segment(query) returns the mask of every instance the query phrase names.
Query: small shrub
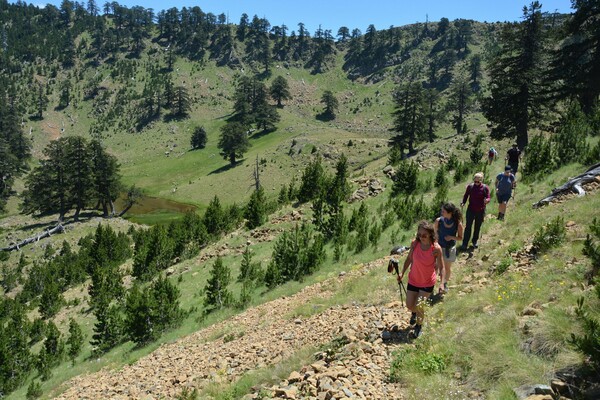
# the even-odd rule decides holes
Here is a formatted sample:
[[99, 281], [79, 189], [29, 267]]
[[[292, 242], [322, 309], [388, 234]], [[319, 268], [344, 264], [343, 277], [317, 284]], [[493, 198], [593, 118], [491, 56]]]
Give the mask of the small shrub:
[[392, 194], [395, 196], [401, 194], [410, 194], [415, 192], [417, 188], [418, 184], [418, 173], [419, 175], [418, 165], [414, 162], [410, 162], [404, 161], [399, 164], [398, 169], [394, 177], [394, 183], [392, 189]]
[[371, 228], [369, 235], [369, 242], [370, 240], [372, 247], [376, 247], [379, 240], [381, 236], [382, 230], [379, 224], [375, 223]]
[[590, 233], [587, 235], [583, 250], [583, 254], [590, 258], [592, 266], [591, 276], [596, 276], [600, 270], [600, 220], [594, 218], [590, 227]]
[[[590, 313], [589, 307], [584, 307], [584, 298], [582, 297], [578, 299], [576, 314], [581, 321], [583, 326], [583, 334], [579, 336], [571, 333], [570, 343], [574, 346], [576, 350], [589, 357], [589, 361], [596, 369], [600, 368], [600, 321], [592, 316]], [[597, 285], [595, 289], [596, 296], [600, 299], [600, 286]]]
[[504, 258], [497, 267], [495, 272], [499, 275], [500, 275], [507, 271], [509, 267], [513, 264], [513, 260], [511, 256]]
[[541, 135], [537, 135], [532, 138], [528, 146], [524, 159], [523, 175], [526, 180], [531, 180], [540, 175], [550, 172], [556, 168], [556, 159], [554, 147], [551, 141], [546, 139]]
[[585, 164], [588, 165], [594, 164], [598, 162], [599, 159], [600, 161], [600, 142], [598, 142], [594, 147], [589, 150], [586, 156], [585, 160]]
[[586, 142], [586, 138], [591, 128], [584, 114], [581, 110], [578, 103], [574, 102], [560, 125], [556, 133], [552, 138], [555, 148], [558, 161], [562, 165], [579, 160], [588, 153], [588, 147]]
[[549, 223], [539, 229], [534, 236], [533, 241], [533, 248], [537, 252], [544, 252], [556, 246], [562, 242], [566, 235], [566, 231], [563, 218], [558, 216]]
[[447, 355], [434, 352], [430, 352], [419, 349], [404, 349], [394, 353], [390, 369], [390, 382], [402, 382], [405, 373], [411, 371], [417, 371], [429, 375], [443, 372], [447, 367], [449, 359]]
[[37, 399], [37, 398], [41, 397], [42, 393], [41, 385], [39, 382], [33, 381], [32, 381], [28, 387], [26, 395], [27, 400]]
[[223, 339], [223, 342], [226, 343], [230, 342], [236, 339], [236, 337], [235, 333], [228, 333], [230, 334], [226, 334]]
[[397, 165], [401, 162], [402, 158], [402, 151], [400, 147], [401, 146], [396, 145], [391, 148], [388, 158], [388, 165], [396, 166]]
[[469, 155], [471, 163], [475, 165], [479, 164], [484, 155], [484, 151], [480, 148], [482, 147], [477, 146], [472, 149]]
[[449, 171], [455, 170], [459, 162], [458, 157], [455, 155], [457, 154], [451, 154], [446, 165], [446, 169]]
[[435, 187], [438, 188], [440, 187], [448, 184], [447, 172], [445, 166], [441, 165], [436, 174], [434, 182]]
[[508, 246], [507, 251], [510, 254], [518, 252], [522, 247], [522, 243], [521, 243], [517, 241], [513, 242]]
[[197, 388], [190, 389], [189, 387], [184, 387], [181, 391], [176, 397], [177, 400], [196, 400], [199, 398], [199, 394]]

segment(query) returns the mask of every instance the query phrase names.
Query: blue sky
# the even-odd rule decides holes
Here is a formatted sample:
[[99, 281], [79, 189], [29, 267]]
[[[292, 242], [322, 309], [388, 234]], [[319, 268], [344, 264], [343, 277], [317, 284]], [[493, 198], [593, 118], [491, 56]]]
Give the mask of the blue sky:
[[[230, 22], [237, 23], [244, 12], [251, 18], [255, 15], [267, 18], [271, 25], [287, 25], [290, 30], [296, 30], [298, 22], [303, 22], [309, 31], [313, 32], [320, 24], [323, 29], [331, 29], [334, 35], [340, 26], [346, 26], [351, 29], [357, 28], [364, 32], [371, 23], [379, 30], [387, 28], [392, 25], [400, 26], [416, 22], [424, 22], [428, 17], [430, 21], [439, 21], [443, 16], [451, 20], [462, 18], [491, 22], [500, 21], [516, 21], [521, 19], [523, 6], [530, 4], [532, 0], [426, 0], [359, 0], [206, 0], [200, 1], [178, 0], [122, 0], [117, 3], [130, 7], [137, 5], [147, 8], [153, 8], [155, 12], [173, 7], [177, 8], [198, 6], [205, 12], [211, 12], [217, 15], [223, 13], [229, 16]], [[540, 0], [543, 11], [570, 13], [571, 0]], [[51, 0], [50, 3], [59, 7], [61, 0]], [[46, 1], [34, 0], [33, 4], [44, 4]], [[105, 0], [96, 0], [97, 4], [101, 7]], [[77, 0], [84, 3], [88, 0]]]

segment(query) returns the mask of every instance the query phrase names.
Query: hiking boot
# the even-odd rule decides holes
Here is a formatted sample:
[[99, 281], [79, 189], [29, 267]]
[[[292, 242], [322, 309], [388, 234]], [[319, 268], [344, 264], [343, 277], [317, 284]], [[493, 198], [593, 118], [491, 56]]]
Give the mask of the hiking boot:
[[461, 252], [465, 252], [469, 249], [466, 246], [462, 245], [457, 249]]
[[443, 287], [443, 291], [446, 295], [447, 294], [449, 290], [448, 283], [446, 283], [448, 282], [444, 283]]
[[422, 326], [420, 325], [415, 325], [414, 331], [412, 333], [412, 337], [415, 339], [419, 338], [421, 336], [422, 330]]
[[411, 316], [409, 322], [409, 323], [411, 326], [416, 324], [417, 314], [413, 312], [412, 314], [411, 312]]
[[472, 247], [475, 249], [478, 249], [479, 245], [476, 243], [472, 243]]

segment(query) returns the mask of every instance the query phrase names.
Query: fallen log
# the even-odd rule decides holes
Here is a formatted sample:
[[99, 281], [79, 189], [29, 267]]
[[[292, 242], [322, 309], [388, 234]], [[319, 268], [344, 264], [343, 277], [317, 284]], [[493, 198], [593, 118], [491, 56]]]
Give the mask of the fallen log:
[[37, 242], [41, 239], [48, 237], [56, 233], [62, 233], [66, 230], [63, 225], [59, 223], [59, 224], [54, 227], [43, 232], [37, 235], [23, 240], [18, 243], [7, 246], [9, 247], [0, 248], [0, 250], [5, 251], [9, 251], [18, 250], [24, 246], [32, 243]]
[[553, 189], [550, 195], [533, 204], [532, 207], [537, 208], [544, 206], [548, 204], [560, 195], [575, 192], [580, 197], [586, 194], [585, 190], [583, 189], [583, 185], [592, 182], [597, 181], [600, 174], [600, 163], [598, 163], [589, 168], [586, 172], [571, 179], [561, 186]]

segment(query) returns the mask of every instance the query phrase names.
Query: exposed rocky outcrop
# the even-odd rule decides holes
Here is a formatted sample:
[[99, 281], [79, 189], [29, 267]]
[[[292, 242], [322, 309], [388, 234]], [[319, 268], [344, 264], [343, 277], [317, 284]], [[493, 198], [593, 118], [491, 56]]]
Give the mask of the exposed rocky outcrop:
[[[405, 332], [407, 313], [398, 301], [383, 305], [352, 305], [334, 306], [308, 317], [290, 317], [298, 307], [320, 298], [324, 299], [334, 295], [332, 283], [367, 274], [371, 268], [383, 268], [386, 260], [382, 259], [365, 265], [361, 268], [306, 288], [294, 296], [280, 298], [248, 310], [228, 320], [201, 330], [174, 343], [166, 344], [147, 356], [119, 370], [105, 369], [90, 375], [77, 377], [66, 383], [67, 389], [58, 399], [118, 399], [175, 398], [186, 386], [202, 389], [213, 382], [234, 382], [247, 372], [278, 363], [303, 348], [334, 343], [344, 343], [333, 358], [327, 351], [320, 353], [319, 359], [295, 372], [278, 385], [259, 389], [270, 391], [274, 396], [282, 398], [311, 398], [325, 399], [351, 397], [396, 399], [403, 397], [399, 385], [387, 381], [391, 353], [408, 337]], [[382, 332], [387, 332], [386, 338], [394, 340], [383, 341]], [[248, 399], [258, 396], [250, 393]]]
[[361, 201], [369, 197], [376, 197], [386, 189], [384, 185], [378, 178], [372, 178], [364, 177], [353, 181], [360, 187], [350, 197], [348, 201], [351, 203], [357, 201]]

